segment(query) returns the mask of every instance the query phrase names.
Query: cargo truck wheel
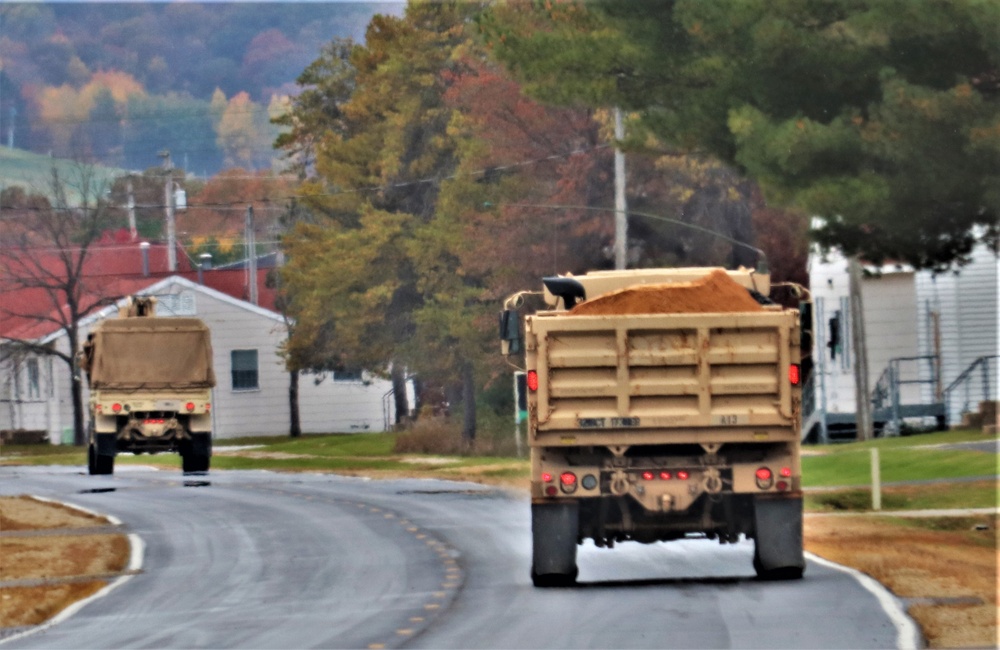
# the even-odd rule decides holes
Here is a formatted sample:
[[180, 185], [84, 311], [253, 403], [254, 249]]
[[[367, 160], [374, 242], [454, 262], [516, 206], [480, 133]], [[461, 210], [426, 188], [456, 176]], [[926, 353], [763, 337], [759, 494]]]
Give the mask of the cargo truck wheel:
[[201, 473], [208, 472], [210, 464], [211, 450], [211, 438], [210, 434], [197, 433], [192, 435], [190, 443], [186, 445], [182, 452], [182, 471], [185, 473]]
[[189, 453], [182, 457], [182, 471], [185, 473], [203, 473], [209, 471], [210, 459], [208, 455]]
[[753, 565], [758, 577], [763, 580], [787, 580], [802, 579], [805, 567], [803, 548], [802, 521], [802, 498], [771, 498], [757, 497], [755, 501], [755, 549]]
[[557, 587], [574, 585], [578, 572], [576, 559], [579, 523], [579, 509], [576, 503], [568, 504], [532, 504], [532, 525], [533, 553], [531, 575], [534, 587]]
[[88, 470], [90, 475], [108, 475], [113, 474], [114, 460], [114, 456], [110, 456], [98, 454], [96, 446], [92, 442], [88, 449]]

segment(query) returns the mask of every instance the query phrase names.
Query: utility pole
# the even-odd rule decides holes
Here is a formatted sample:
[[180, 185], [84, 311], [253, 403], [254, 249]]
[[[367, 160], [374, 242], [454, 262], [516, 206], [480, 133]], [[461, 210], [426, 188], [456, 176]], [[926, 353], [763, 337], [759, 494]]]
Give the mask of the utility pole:
[[127, 181], [127, 206], [129, 225], [130, 235], [133, 242], [137, 239], [137, 226], [135, 210], [135, 203], [133, 183], [131, 174], [129, 175]]
[[868, 364], [867, 345], [864, 324], [864, 311], [861, 290], [861, 264], [855, 255], [849, 261], [849, 284], [852, 340], [855, 353], [854, 373], [856, 401], [856, 419], [857, 435], [859, 440], [871, 440], [873, 436], [873, 428], [870, 395], [868, 381]]
[[614, 107], [614, 113], [616, 146], [614, 157], [615, 183], [615, 238], [614, 242], [615, 270], [624, 270], [627, 265], [627, 251], [628, 247], [627, 240], [627, 208], [625, 194], [626, 179], [625, 174], [625, 160], [620, 143], [625, 137], [623, 118], [620, 108]]
[[167, 249], [168, 269], [171, 273], [176, 272], [177, 268], [176, 245], [176, 233], [174, 203], [173, 183], [172, 179], [169, 175], [166, 180], [165, 195], [166, 215], [167, 237]]
[[169, 149], [159, 152], [159, 156], [164, 159], [163, 167], [166, 171], [165, 196], [168, 271], [172, 273], [177, 271], [176, 244], [176, 232], [174, 206], [174, 198], [172, 174], [172, 166]]
[[245, 240], [246, 244], [249, 297], [251, 304], [258, 305], [257, 267], [256, 248], [254, 226], [254, 214], [252, 205], [247, 207], [245, 229]]

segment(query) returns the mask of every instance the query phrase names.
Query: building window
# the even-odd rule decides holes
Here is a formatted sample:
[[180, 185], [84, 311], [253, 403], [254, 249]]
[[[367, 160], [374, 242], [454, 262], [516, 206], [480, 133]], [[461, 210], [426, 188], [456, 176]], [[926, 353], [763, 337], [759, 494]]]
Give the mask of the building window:
[[32, 358], [27, 360], [26, 364], [27, 386], [27, 397], [30, 399], [39, 399], [41, 395], [40, 386], [40, 378], [39, 363], [37, 358]]
[[234, 391], [241, 390], [255, 390], [259, 388], [258, 369], [258, 354], [257, 350], [232, 350], [231, 355], [232, 379], [232, 388]]
[[361, 370], [338, 370], [333, 373], [334, 382], [362, 382], [364, 377]]

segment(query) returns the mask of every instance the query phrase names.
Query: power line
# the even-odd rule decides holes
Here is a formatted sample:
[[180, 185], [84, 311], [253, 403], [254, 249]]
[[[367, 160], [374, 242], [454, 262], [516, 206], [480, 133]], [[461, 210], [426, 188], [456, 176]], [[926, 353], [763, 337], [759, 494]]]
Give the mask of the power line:
[[[576, 149], [569, 152], [557, 154], [465, 172], [456, 172], [450, 175], [441, 177], [431, 177], [382, 185], [306, 194], [290, 194], [277, 199], [265, 198], [224, 202], [194, 204], [188, 203], [187, 210], [201, 208], [214, 210], [235, 209], [244, 209], [248, 203], [265, 208], [269, 207], [282, 208], [283, 206], [268, 206], [278, 200], [284, 200], [323, 197], [329, 197], [370, 192], [378, 192], [432, 183], [439, 183], [464, 177], [481, 176], [547, 162], [568, 158], [572, 156], [592, 153], [609, 148], [610, 144], [599, 144], [591, 147]], [[56, 210], [66, 210], [70, 211], [82, 209], [71, 207], [26, 207], [22, 208], [8, 207], [3, 210], [31, 211], [40, 212]], [[147, 204], [139, 207], [146, 209], [166, 209], [166, 204]], [[242, 180], [261, 180], [261, 177], [241, 177]], [[125, 209], [118, 206], [105, 206], [105, 209]], [[223, 181], [231, 177], [215, 177]], [[7, 215], [2, 215], [0, 219], [4, 219]]]

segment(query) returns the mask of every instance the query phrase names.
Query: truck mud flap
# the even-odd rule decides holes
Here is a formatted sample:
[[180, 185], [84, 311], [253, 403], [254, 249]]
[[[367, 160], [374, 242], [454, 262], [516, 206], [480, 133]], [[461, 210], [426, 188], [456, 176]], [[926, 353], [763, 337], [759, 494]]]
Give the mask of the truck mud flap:
[[801, 498], [776, 498], [756, 497], [755, 502], [755, 543], [754, 568], [761, 579], [797, 579], [802, 577], [805, 567], [805, 561], [803, 551], [802, 510], [803, 506]]
[[575, 503], [532, 504], [532, 523], [533, 555], [531, 575], [535, 586], [566, 586], [574, 583], [578, 572], [576, 558], [579, 527], [579, 505]]

